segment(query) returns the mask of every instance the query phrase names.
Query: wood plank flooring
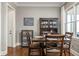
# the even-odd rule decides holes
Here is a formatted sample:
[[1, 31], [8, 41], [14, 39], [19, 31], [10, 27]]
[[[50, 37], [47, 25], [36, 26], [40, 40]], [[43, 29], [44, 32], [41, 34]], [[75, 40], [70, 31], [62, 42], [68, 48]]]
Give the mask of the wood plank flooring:
[[[28, 56], [28, 48], [24, 48], [17, 46], [19, 47], [14, 48], [10, 48], [9, 46], [8, 50], [8, 55], [6, 56]], [[54, 56], [55, 56], [55, 52], [54, 54], [51, 55]], [[72, 53], [71, 56], [73, 56]], [[56, 56], [57, 56], [57, 55], [56, 54]]]
[[20, 48], [22, 47], [10, 48], [9, 46], [8, 51], [8, 56], [28, 56], [28, 48]]

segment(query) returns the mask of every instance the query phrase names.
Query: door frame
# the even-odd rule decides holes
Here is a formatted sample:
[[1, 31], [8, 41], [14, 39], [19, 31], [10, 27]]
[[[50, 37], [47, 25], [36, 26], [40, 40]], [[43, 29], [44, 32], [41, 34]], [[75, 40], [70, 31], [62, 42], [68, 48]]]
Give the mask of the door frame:
[[16, 47], [16, 32], [15, 19], [15, 8], [8, 3], [6, 5], [6, 53], [8, 50], [8, 43], [7, 45], [8, 41], [8, 10], [9, 6], [13, 11], [14, 12], [14, 16], [13, 19], [14, 17], [13, 22], [13, 29], [14, 27], [13, 34], [13, 47]]

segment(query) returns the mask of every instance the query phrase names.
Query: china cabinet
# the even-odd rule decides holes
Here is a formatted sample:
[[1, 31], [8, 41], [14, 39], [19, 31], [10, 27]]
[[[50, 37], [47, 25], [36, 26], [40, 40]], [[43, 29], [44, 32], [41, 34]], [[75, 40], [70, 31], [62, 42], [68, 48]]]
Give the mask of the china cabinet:
[[60, 23], [59, 25], [59, 23], [58, 18], [40, 18], [40, 35], [46, 34], [49, 33], [58, 33]]
[[28, 44], [33, 37], [33, 30], [22, 30], [21, 33], [21, 47], [27, 47], [28, 45]]

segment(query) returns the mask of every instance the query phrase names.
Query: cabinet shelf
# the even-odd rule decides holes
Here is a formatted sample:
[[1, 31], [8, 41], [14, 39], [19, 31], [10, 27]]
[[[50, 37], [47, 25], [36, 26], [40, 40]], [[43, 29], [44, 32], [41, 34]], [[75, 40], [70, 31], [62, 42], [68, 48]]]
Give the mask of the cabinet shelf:
[[[33, 30], [22, 30], [21, 33], [21, 47], [27, 47], [29, 45], [28, 42], [31, 41], [29, 40], [33, 38]], [[29, 36], [28, 34], [29, 32]], [[28, 39], [28, 37], [29, 37], [29, 38]]]
[[58, 33], [59, 27], [58, 29], [59, 23], [58, 22], [58, 18], [40, 18], [40, 35], [41, 35], [45, 32], [42, 32], [47, 30], [48, 32], [46, 33], [49, 33], [52, 29], [53, 32]]

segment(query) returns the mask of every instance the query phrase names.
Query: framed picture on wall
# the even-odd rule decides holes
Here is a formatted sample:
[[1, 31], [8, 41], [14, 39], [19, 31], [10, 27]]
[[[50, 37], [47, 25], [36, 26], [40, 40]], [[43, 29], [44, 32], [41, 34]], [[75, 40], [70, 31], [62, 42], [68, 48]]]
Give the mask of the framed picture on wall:
[[24, 26], [34, 26], [34, 18], [32, 17], [26, 17], [28, 18], [24, 18]]

